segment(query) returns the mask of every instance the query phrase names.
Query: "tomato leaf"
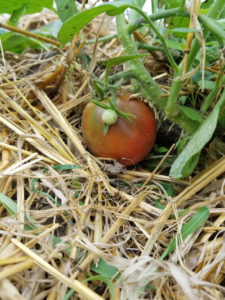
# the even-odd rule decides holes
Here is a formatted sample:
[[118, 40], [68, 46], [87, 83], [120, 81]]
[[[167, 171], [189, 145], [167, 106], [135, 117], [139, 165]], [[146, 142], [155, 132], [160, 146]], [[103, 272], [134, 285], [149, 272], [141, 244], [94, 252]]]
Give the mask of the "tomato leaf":
[[8, 23], [9, 23], [9, 25], [17, 26], [19, 20], [21, 16], [25, 14], [26, 10], [26, 6], [24, 5], [22, 6], [18, 9], [14, 10], [12, 14]]
[[0, 35], [3, 48], [4, 51], [10, 51], [16, 53], [20, 53], [26, 49], [26, 48], [31, 47], [34, 49], [40, 49], [45, 47], [45, 45], [41, 42], [20, 34], [18, 34], [14, 32], [7, 32]]
[[201, 123], [203, 122], [203, 120], [199, 114], [192, 108], [184, 106], [181, 107], [184, 114], [190, 119], [198, 122]]
[[171, 40], [165, 40], [168, 47], [172, 49], [183, 51], [184, 51], [184, 44]]
[[0, 13], [7, 13], [11, 14], [16, 10], [20, 9], [24, 6], [26, 6], [26, 14], [30, 14], [41, 11], [44, 7], [48, 8], [53, 10], [53, 0], [19, 0], [21, 1], [15, 0], [6, 1], [4, 0], [0, 0]]
[[[191, 219], [186, 223], [182, 226], [181, 231], [181, 235], [183, 240], [188, 237], [188, 236], [194, 232], [208, 219], [209, 215], [209, 211], [207, 207], [205, 206], [203, 207], [201, 207]], [[177, 243], [179, 246], [180, 242], [180, 241], [178, 237], [174, 237], [167, 248], [166, 249], [163, 253], [160, 258], [160, 260], [162, 260], [173, 251], [175, 250]]]
[[64, 22], [68, 19], [80, 11], [77, 9], [76, 2], [73, 0], [55, 0], [57, 8], [57, 13], [62, 22]]
[[220, 109], [225, 103], [225, 90], [224, 90], [209, 116], [204, 120], [192, 137], [186, 146], [174, 162], [172, 166], [170, 171], [170, 175], [174, 178], [179, 178], [186, 177], [192, 173], [197, 164], [201, 150], [205, 145], [211, 138], [214, 132], [217, 125], [218, 119], [220, 113]]
[[201, 80], [200, 79], [197, 83], [200, 89], [203, 87], [203, 82], [204, 84], [204, 89], [206, 89], [210, 90], [214, 89], [216, 84], [215, 83], [215, 82], [209, 80], [205, 80], [204, 82]]
[[0, 0], [0, 13], [7, 13], [12, 14], [15, 10], [19, 9], [25, 5], [25, 1], [11, 0], [10, 1]]
[[77, 14], [66, 21], [61, 28], [58, 34], [58, 40], [64, 45], [77, 33], [85, 26], [96, 17], [101, 14], [105, 12], [109, 15], [114, 16], [123, 13], [125, 9], [126, 9], [132, 6], [132, 1], [126, 0], [128, 1], [123, 1], [111, 2], [100, 5], [83, 11], [78, 13]]

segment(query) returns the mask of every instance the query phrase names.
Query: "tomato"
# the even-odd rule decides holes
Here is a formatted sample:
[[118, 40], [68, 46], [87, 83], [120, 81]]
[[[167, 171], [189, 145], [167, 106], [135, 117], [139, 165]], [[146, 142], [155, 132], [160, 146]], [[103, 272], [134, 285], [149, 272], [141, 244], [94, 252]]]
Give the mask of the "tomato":
[[[112, 158], [124, 165], [131, 165], [139, 162], [146, 157], [146, 156], [151, 150], [155, 142], [156, 136], [156, 123], [153, 112], [151, 110], [145, 103], [139, 100], [129, 100], [130, 95], [127, 94], [117, 97], [116, 102], [116, 107], [122, 112], [131, 114], [137, 117], [130, 117], [132, 123], [122, 117], [118, 116], [117, 122], [110, 126], [106, 134], [104, 134], [104, 123], [102, 120], [102, 115], [106, 110], [92, 103], [88, 103], [83, 111], [82, 122], [82, 131], [85, 143], [92, 154], [98, 157]], [[103, 103], [108, 104], [105, 100]]]

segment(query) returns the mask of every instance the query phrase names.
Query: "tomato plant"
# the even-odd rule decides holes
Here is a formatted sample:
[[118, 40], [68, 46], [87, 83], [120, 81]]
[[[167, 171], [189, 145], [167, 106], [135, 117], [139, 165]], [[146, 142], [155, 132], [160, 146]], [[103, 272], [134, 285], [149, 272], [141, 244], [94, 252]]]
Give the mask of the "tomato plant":
[[[122, 112], [135, 115], [128, 120], [120, 116], [118, 118], [114, 124], [110, 125], [106, 134], [104, 134], [104, 123], [101, 116], [107, 111], [105, 109], [93, 103], [88, 103], [84, 110], [82, 118], [82, 130], [84, 139], [90, 152], [97, 156], [117, 159], [122, 165], [131, 165], [139, 162], [150, 152], [155, 142], [156, 136], [156, 123], [153, 112], [151, 110], [145, 103], [139, 100], [130, 100], [128, 94], [117, 97], [115, 104], [118, 110], [121, 110]], [[103, 102], [107, 103], [106, 100]]]

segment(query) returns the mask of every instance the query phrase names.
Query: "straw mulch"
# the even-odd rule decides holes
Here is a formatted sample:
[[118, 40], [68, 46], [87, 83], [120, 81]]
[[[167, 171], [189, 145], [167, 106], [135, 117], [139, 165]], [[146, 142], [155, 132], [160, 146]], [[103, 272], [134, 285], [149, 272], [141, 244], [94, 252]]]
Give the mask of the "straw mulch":
[[[87, 282], [85, 279], [95, 275], [101, 257], [110, 266], [116, 267], [120, 275], [118, 279], [117, 272], [111, 280], [114, 284], [114, 299], [224, 299], [225, 256], [224, 241], [225, 202], [224, 187], [225, 157], [210, 160], [208, 167], [189, 180], [173, 180], [168, 176], [161, 163], [151, 172], [137, 167], [126, 169], [117, 163], [92, 157], [83, 144], [80, 128], [80, 123], [83, 107], [91, 97], [88, 86], [91, 72], [95, 72], [102, 79], [104, 70], [97, 63], [98, 59], [122, 55], [122, 47], [117, 39], [102, 43], [79, 47], [79, 37], [75, 37], [73, 45], [62, 50], [56, 48], [48, 52], [37, 52], [29, 50], [19, 55], [6, 53], [1, 57], [0, 94], [0, 194], [1, 198], [0, 215], [0, 299], [47, 299], [111, 299], [109, 285], [96, 278]], [[159, 259], [175, 235], [180, 232], [181, 226], [194, 215], [199, 208], [204, 206], [209, 208], [210, 216], [204, 225], [186, 239], [164, 260]], [[107, 33], [108, 26], [103, 27], [101, 19], [92, 24], [85, 33], [87, 40]], [[152, 67], [153, 76], [165, 76], [165, 68], [156, 63], [153, 56], [148, 62]], [[86, 53], [92, 58], [89, 72], [84, 69]], [[33, 17], [22, 24], [27, 28], [35, 26], [36, 19]], [[165, 188], [165, 182], [174, 188], [173, 196], [169, 196]], [[162, 210], [154, 206], [157, 199], [167, 208]], [[37, 20], [46, 19], [46, 15], [38, 14]], [[183, 209], [188, 209], [183, 215], [177, 215]], [[123, 91], [131, 89], [127, 85]], [[74, 291], [69, 298], [70, 289]], [[48, 17], [47, 22], [55, 17]]]

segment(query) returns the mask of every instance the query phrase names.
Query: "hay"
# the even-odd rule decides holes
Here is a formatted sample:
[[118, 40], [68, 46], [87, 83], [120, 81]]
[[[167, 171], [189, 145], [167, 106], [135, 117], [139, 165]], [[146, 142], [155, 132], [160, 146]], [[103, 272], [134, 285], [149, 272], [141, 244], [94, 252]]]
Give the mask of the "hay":
[[[5, 299], [66, 299], [70, 292], [69, 288], [75, 291], [69, 299], [110, 299], [110, 288], [97, 278], [87, 282], [85, 279], [96, 274], [93, 266], [98, 266], [100, 258], [118, 269], [121, 277], [115, 281], [114, 294], [116, 299], [224, 299], [224, 240], [223, 236], [225, 215], [224, 204], [224, 185], [225, 159], [212, 156], [209, 166], [189, 180], [174, 180], [168, 176], [161, 165], [170, 153], [164, 156], [153, 172], [141, 169], [126, 169], [114, 162], [105, 162], [92, 156], [83, 144], [80, 128], [80, 121], [83, 107], [91, 96], [88, 87], [90, 80], [90, 72], [95, 72], [101, 79], [104, 72], [97, 64], [98, 59], [116, 56], [122, 53], [122, 48], [116, 38], [108, 42], [77, 46], [80, 37], [75, 37], [71, 47], [60, 50], [52, 50], [47, 53], [28, 51], [18, 56], [8, 52], [1, 58], [0, 93], [0, 147], [1, 151], [0, 172], [0, 281], [0, 298]], [[175, 235], [180, 232], [181, 226], [195, 214], [198, 209], [205, 206], [209, 207], [210, 216], [205, 224], [178, 245], [173, 253], [164, 260], [159, 259], [168, 246]], [[98, 19], [83, 32], [89, 40], [109, 34], [107, 26], [102, 27], [102, 20]], [[165, 82], [170, 82], [169, 74], [156, 63], [153, 69], [154, 57], [146, 62], [158, 81], [165, 78]], [[24, 21], [24, 30], [54, 19], [54, 15], [47, 18], [45, 12], [36, 18]], [[92, 55], [89, 72], [82, 67], [85, 52]], [[174, 188], [174, 196], [169, 196], [162, 183], [169, 183]], [[157, 199], [165, 206], [164, 211], [154, 205]], [[168, 92], [168, 85], [161, 84], [164, 90]], [[128, 90], [130, 86], [124, 86], [122, 90]]]

